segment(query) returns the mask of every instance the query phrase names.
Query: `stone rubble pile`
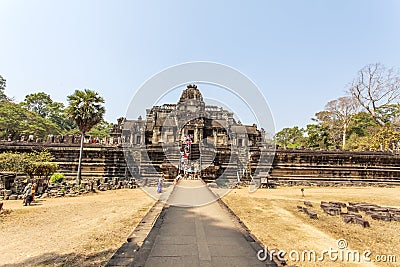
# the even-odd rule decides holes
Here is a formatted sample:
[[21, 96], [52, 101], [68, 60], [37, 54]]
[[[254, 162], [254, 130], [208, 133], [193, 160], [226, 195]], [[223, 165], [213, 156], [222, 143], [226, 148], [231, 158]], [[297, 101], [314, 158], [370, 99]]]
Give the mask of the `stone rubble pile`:
[[[138, 185], [134, 179], [126, 180], [121, 180], [117, 178], [110, 179], [104, 178], [95, 179], [87, 180], [83, 181], [79, 187], [74, 184], [63, 183], [57, 184], [49, 184], [46, 188], [42, 188], [36, 193], [36, 198], [59, 197], [73, 197], [87, 194], [91, 192], [100, 191], [112, 190], [123, 189], [133, 189], [138, 187]], [[16, 192], [12, 190], [7, 190], [3, 189], [5, 190], [0, 190], [0, 200], [12, 200], [23, 199], [22, 191]]]
[[[331, 216], [340, 216], [345, 223], [352, 223], [361, 225], [363, 228], [370, 227], [369, 221], [364, 219], [362, 215], [358, 212], [364, 212], [366, 216], [370, 216], [374, 220], [378, 220], [390, 222], [391, 221], [396, 221], [400, 222], [400, 209], [392, 207], [383, 207], [375, 204], [369, 203], [361, 203], [349, 202], [348, 204], [341, 202], [329, 201], [331, 202], [321, 201], [320, 208], [327, 214]], [[310, 218], [317, 219], [317, 213], [309, 209], [309, 207], [313, 207], [312, 203], [308, 201], [304, 201], [305, 207], [298, 205], [297, 208], [298, 211], [303, 212], [310, 216]]]
[[[297, 208], [298, 211], [303, 212], [308, 215], [311, 219], [318, 219], [317, 213], [316, 212], [311, 210], [308, 208], [298, 205]], [[308, 201], [304, 201], [304, 205], [309, 207], [313, 207], [313, 205]]]

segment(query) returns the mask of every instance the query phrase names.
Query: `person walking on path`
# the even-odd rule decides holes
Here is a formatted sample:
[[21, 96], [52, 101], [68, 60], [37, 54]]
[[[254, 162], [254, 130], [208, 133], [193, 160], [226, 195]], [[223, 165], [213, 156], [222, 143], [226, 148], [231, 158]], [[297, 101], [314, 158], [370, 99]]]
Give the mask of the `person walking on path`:
[[163, 176], [163, 174], [161, 174], [158, 181], [157, 191], [158, 193], [162, 193]]
[[177, 177], [175, 179], [175, 186], [177, 184], [182, 177], [180, 173], [178, 173]]
[[24, 199], [23, 205], [25, 206], [30, 205], [30, 204], [32, 201], [32, 185], [30, 182], [24, 189], [23, 193]]

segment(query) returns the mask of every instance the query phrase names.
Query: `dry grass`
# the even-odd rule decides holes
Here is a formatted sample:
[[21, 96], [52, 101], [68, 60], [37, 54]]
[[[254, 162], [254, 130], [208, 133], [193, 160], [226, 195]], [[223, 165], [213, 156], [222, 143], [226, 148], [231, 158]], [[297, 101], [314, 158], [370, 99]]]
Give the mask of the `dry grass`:
[[104, 265], [116, 250], [120, 247], [127, 237], [144, 216], [155, 201], [139, 189], [133, 190], [121, 190], [101, 192], [88, 196], [72, 198], [56, 198], [40, 200], [33, 206], [23, 207], [21, 201], [4, 201], [4, 208], [12, 211], [11, 213], [0, 217], [0, 264], [15, 266], [95, 266]]
[[[400, 222], [390, 222], [376, 221], [361, 213], [371, 224], [371, 228], [363, 228], [359, 225], [343, 223], [340, 216], [329, 216], [319, 207], [320, 201], [367, 202], [384, 206], [399, 207], [400, 203], [399, 188], [375, 188], [371, 187], [359, 188], [333, 188], [305, 187], [305, 198], [301, 196], [300, 187], [284, 187], [276, 189], [261, 189], [250, 195], [246, 189], [235, 189], [223, 199], [261, 241], [270, 248], [278, 248], [285, 251], [295, 250], [300, 251], [307, 249], [319, 252], [328, 248], [337, 249], [336, 240], [344, 238], [348, 243], [349, 249], [362, 251], [367, 250], [373, 251], [372, 260], [377, 254], [395, 255], [400, 263], [400, 247], [398, 243], [400, 239]], [[297, 211], [296, 206], [302, 205], [305, 200], [312, 202], [314, 207], [310, 208], [318, 213], [319, 220], [310, 219], [306, 214]], [[288, 263], [300, 266], [344, 266], [343, 263], [334, 263], [328, 260], [323, 263], [299, 262], [289, 262]], [[393, 263], [375, 263], [369, 266], [400, 266]], [[366, 262], [360, 265], [346, 263], [346, 266], [367, 266]]]

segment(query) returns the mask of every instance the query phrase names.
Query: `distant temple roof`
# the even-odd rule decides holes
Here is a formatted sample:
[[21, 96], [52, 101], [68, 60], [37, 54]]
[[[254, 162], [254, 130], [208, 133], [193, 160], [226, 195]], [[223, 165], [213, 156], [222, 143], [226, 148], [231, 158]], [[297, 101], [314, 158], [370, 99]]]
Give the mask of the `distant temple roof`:
[[181, 96], [179, 102], [184, 102], [188, 100], [193, 99], [204, 102], [203, 101], [203, 98], [201, 93], [197, 87], [197, 86], [193, 84], [189, 84], [185, 90], [183, 91]]

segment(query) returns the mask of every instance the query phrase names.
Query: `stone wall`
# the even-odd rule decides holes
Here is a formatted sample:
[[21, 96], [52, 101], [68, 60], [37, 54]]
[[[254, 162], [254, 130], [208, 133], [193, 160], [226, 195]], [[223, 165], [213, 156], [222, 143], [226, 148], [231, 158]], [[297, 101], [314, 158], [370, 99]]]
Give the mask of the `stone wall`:
[[400, 184], [400, 156], [389, 152], [357, 152], [335, 151], [290, 150], [283, 150], [277, 150], [275, 157], [271, 176], [283, 184], [325, 185], [332, 185], [338, 182], [348, 185], [373, 184]]
[[[357, 152], [335, 151], [291, 150], [277, 149], [270, 175], [273, 181], [281, 184], [330, 185], [337, 183], [350, 185], [369, 184], [400, 184], [400, 156], [389, 152]], [[127, 168], [123, 152], [121, 146], [106, 146], [99, 144], [85, 144], [82, 167], [82, 173], [83, 179], [104, 178], [130, 178], [130, 174]], [[59, 172], [63, 172], [68, 179], [75, 179], [76, 175], [79, 153], [79, 146], [71, 144], [49, 144], [23, 143], [2, 143], [0, 147], [0, 152], [9, 151], [29, 152], [35, 150], [48, 149], [54, 156], [60, 167]], [[223, 169], [229, 160], [229, 151], [222, 150], [217, 153], [215, 160], [215, 166]], [[151, 152], [159, 156], [157, 161], [154, 157], [151, 162], [143, 162], [140, 164], [156, 164], [159, 170], [164, 158], [163, 150]], [[257, 152], [253, 151], [252, 164], [254, 167], [257, 160]], [[218, 176], [218, 170], [214, 173]]]
[[[119, 177], [117, 178], [127, 177], [126, 165], [122, 149], [115, 146], [106, 146], [99, 144], [94, 144], [85, 144], [83, 155], [82, 168], [82, 179], [103, 178], [108, 178]], [[63, 173], [67, 179], [75, 179], [77, 173], [79, 154], [79, 144], [55, 144], [27, 143], [18, 142], [0, 145], [0, 153], [7, 151], [30, 152], [34, 150], [40, 150], [47, 149], [54, 157], [56, 162], [59, 166], [59, 172]]]

